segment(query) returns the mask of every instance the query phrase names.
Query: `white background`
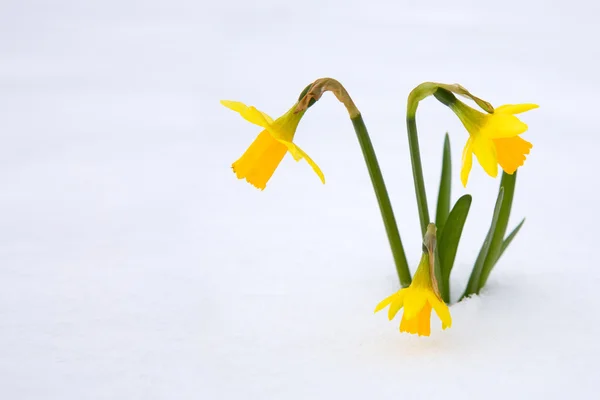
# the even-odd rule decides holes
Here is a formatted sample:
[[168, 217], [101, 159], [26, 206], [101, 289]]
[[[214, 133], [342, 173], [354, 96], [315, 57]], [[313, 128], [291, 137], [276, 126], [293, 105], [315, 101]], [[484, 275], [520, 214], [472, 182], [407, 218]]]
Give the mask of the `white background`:
[[[598, 132], [599, 4], [591, 1], [268, 1], [31, 1], [3, 0], [0, 4], [0, 399], [251, 399], [594, 398], [597, 391], [600, 326], [598, 319], [600, 272], [596, 256]], [[534, 101], [541, 107], [521, 116], [531, 129], [523, 136], [535, 145], [519, 176], [510, 228], [526, 215], [526, 224], [493, 273], [483, 295], [452, 306], [453, 328], [442, 332], [437, 317], [432, 317], [432, 336], [423, 338], [398, 333], [399, 318], [389, 323], [385, 313], [373, 315], [375, 304], [399, 288], [383, 226], [362, 156], [345, 109], [328, 93], [302, 120], [295, 139], [323, 169], [327, 182], [324, 186], [304, 161], [296, 164], [288, 154], [263, 193], [236, 179], [230, 168], [260, 130], [219, 104], [220, 99], [242, 100], [276, 117], [289, 109], [307, 84], [324, 75], [336, 78], [346, 86], [365, 118], [384, 173], [410, 264], [415, 266], [420, 256], [420, 237], [404, 120], [407, 93], [422, 81], [458, 82], [494, 105]], [[449, 110], [430, 98], [418, 110], [420, 139], [431, 212], [437, 193], [444, 131], [450, 131], [454, 163], [453, 201], [466, 192], [475, 196], [452, 276], [454, 298], [460, 294], [489, 224], [499, 181], [489, 178], [475, 162], [466, 191], [459, 183], [459, 160], [468, 133]]]

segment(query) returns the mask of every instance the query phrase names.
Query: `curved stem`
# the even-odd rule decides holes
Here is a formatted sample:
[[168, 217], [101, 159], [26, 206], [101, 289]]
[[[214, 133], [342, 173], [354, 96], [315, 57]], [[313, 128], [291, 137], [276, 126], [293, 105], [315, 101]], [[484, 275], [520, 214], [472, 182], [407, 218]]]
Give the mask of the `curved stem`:
[[372, 144], [362, 117], [359, 112], [359, 114], [351, 118], [369, 173], [377, 199], [394, 260], [399, 279], [402, 287], [406, 287], [410, 285], [411, 281], [411, 277], [406, 257], [389, 197]]
[[433, 94], [438, 100], [447, 105], [450, 106], [449, 102], [456, 101], [454, 93], [467, 97], [473, 100], [483, 109], [489, 113], [494, 111], [493, 107], [485, 101], [473, 95], [460, 85], [456, 84], [451, 85], [447, 84], [431, 82], [424, 82], [413, 89], [408, 97], [407, 108], [407, 125], [409, 144], [415, 189], [419, 213], [420, 223], [423, 236], [430, 221], [422, 169], [420, 156], [416, 123], [416, 112], [420, 101]]
[[367, 167], [379, 206], [400, 282], [402, 287], [408, 287], [411, 282], [410, 272], [389, 197], [377, 159], [366, 127], [359, 111], [346, 90], [340, 82], [331, 78], [322, 78], [316, 80], [304, 90], [300, 96], [296, 112], [300, 112], [305, 110], [321, 98], [324, 92], [331, 91], [336, 97], [347, 109], [359, 142]]

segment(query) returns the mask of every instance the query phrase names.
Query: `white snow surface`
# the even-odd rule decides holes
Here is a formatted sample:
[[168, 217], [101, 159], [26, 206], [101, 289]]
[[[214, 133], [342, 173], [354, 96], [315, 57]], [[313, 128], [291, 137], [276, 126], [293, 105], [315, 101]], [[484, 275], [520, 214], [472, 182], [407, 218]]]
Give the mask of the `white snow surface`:
[[[598, 237], [598, 92], [600, 3], [592, 1], [355, 1], [157, 1], [3, 0], [0, 9], [0, 399], [470, 399], [597, 398], [600, 350]], [[407, 254], [413, 270], [420, 256], [420, 236], [404, 120], [408, 91], [423, 81], [457, 82], [494, 104], [537, 102], [541, 108], [522, 115], [534, 148], [519, 176], [509, 230], [527, 216], [525, 225], [492, 274], [483, 294], [452, 306], [453, 328], [443, 331], [433, 315], [431, 338], [399, 334], [399, 317], [389, 323], [385, 313], [372, 314], [376, 303], [400, 288], [378, 208], [355, 134], [343, 106], [329, 93], [303, 118], [295, 139], [323, 169], [328, 183], [323, 186], [307, 164], [286, 157], [263, 192], [235, 178], [229, 167], [261, 130], [220, 105], [219, 99], [242, 100], [276, 117], [291, 107], [306, 84], [328, 75], [344, 83], [365, 118], [386, 180]], [[452, 275], [453, 297], [460, 295], [489, 224], [499, 181], [489, 178], [475, 162], [467, 190], [459, 184], [460, 156], [467, 134], [455, 116], [432, 98], [421, 103], [417, 118], [431, 213], [435, 209], [444, 131], [450, 131], [454, 164], [453, 200], [468, 192], [475, 196]]]

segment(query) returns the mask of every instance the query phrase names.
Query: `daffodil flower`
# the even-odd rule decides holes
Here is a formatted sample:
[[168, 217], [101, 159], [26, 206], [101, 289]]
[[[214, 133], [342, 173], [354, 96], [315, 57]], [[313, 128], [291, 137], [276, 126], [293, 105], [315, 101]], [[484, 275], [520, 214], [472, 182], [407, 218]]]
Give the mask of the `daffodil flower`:
[[401, 308], [405, 308], [400, 325], [400, 331], [421, 336], [430, 336], [430, 330], [431, 310], [435, 310], [442, 323], [442, 330], [451, 327], [452, 319], [448, 307], [440, 297], [433, 270], [433, 258], [435, 242], [435, 225], [430, 223], [425, 239], [426, 247], [416, 272], [412, 282], [408, 288], [404, 288], [380, 302], [375, 309], [375, 313], [389, 306], [388, 313], [389, 321], [394, 318]]
[[469, 133], [469, 137], [462, 153], [462, 160], [461, 179], [463, 186], [466, 186], [472, 166], [472, 157], [474, 153], [485, 172], [492, 177], [496, 177], [498, 173], [498, 164], [508, 174], [513, 174], [525, 161], [526, 157], [533, 145], [519, 136], [527, 130], [528, 126], [514, 115], [538, 108], [537, 104], [527, 104], [505, 105], [495, 108], [494, 113], [482, 113], [457, 100], [449, 105], [459, 118]]
[[316, 163], [299, 147], [293, 141], [297, 127], [305, 111], [295, 113], [296, 104], [282, 116], [275, 120], [253, 107], [234, 101], [222, 100], [221, 104], [230, 109], [237, 112], [246, 120], [264, 129], [239, 159], [232, 164], [232, 168], [238, 179], [244, 179], [257, 188], [263, 190], [276, 169], [287, 152], [289, 152], [297, 162], [304, 158], [319, 177], [324, 184], [325, 182], [324, 175]]

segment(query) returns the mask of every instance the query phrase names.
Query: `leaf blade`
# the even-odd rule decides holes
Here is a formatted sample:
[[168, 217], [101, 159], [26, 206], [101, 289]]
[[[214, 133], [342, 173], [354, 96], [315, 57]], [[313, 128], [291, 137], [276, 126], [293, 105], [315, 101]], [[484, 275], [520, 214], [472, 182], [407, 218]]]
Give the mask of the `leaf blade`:
[[508, 247], [523, 225], [525, 221], [525, 217], [521, 221], [506, 238], [503, 242], [501, 248], [500, 252], [498, 256], [498, 260], [499, 260], [504, 252]]
[[448, 303], [450, 299], [450, 287], [449, 283], [451, 270], [452, 270], [461, 236], [470, 208], [472, 201], [472, 196], [467, 194], [461, 197], [455, 204], [450, 212], [443, 230], [441, 230], [438, 248], [440, 261], [440, 267], [442, 275], [442, 281], [445, 286], [442, 294], [448, 296], [443, 300]]
[[495, 206], [491, 225], [479, 253], [470, 276], [467, 286], [464, 293], [461, 297], [461, 300], [473, 294], [479, 293], [480, 287], [481, 276], [485, 261], [488, 255], [490, 246], [496, 229], [504, 196], [504, 189], [502, 186], [499, 191]]
[[500, 187], [504, 189], [504, 199], [501, 208], [495, 231], [493, 235], [488, 253], [482, 271], [479, 284], [479, 289], [484, 287], [491, 272], [498, 260], [506, 232], [511, 211], [515, 188], [517, 175], [516, 171], [511, 175], [503, 172]]
[[451, 184], [452, 180], [451, 177], [452, 173], [451, 158], [451, 153], [450, 142], [448, 133], [446, 133], [444, 141], [442, 163], [442, 168], [437, 202], [435, 223], [439, 231], [442, 230], [446, 222], [450, 212]]

